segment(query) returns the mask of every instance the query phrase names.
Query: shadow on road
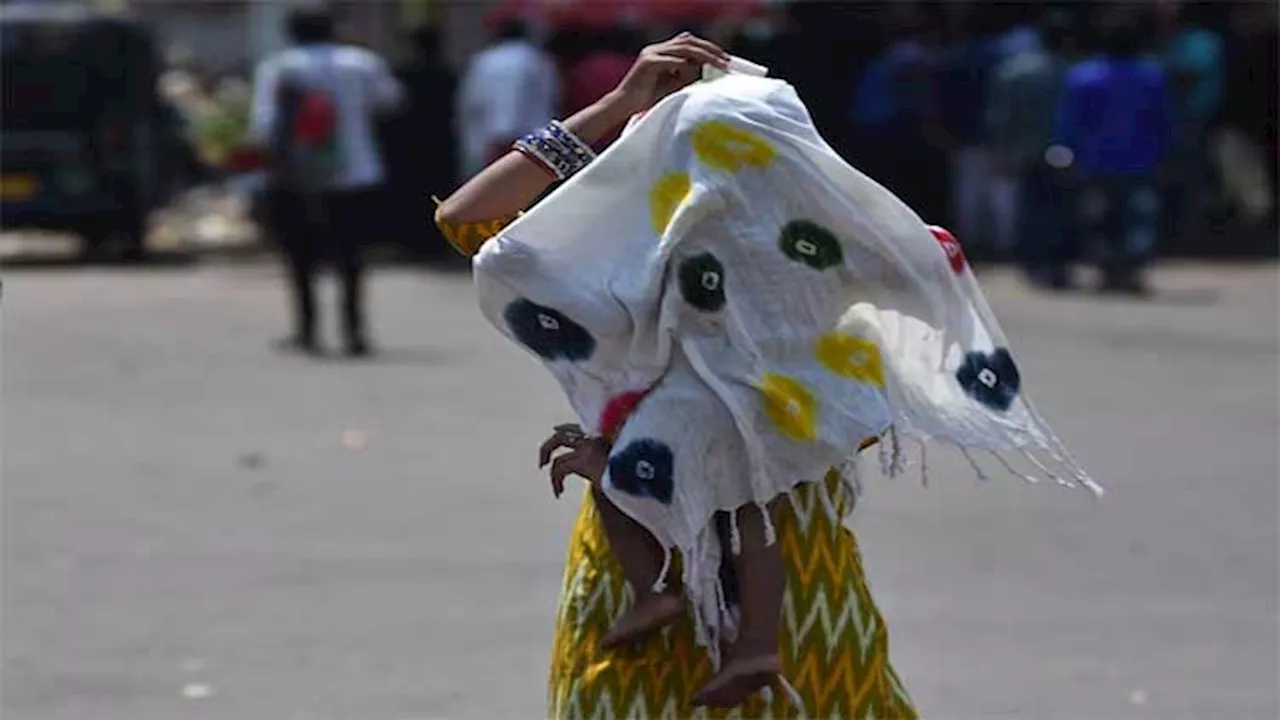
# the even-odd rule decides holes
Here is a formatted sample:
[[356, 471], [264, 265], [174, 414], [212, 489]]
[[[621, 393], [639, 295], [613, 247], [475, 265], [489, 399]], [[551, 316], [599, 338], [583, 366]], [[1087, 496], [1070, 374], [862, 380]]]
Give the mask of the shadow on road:
[[442, 348], [414, 347], [378, 347], [372, 355], [365, 357], [350, 357], [332, 348], [323, 348], [316, 355], [306, 354], [285, 346], [282, 342], [273, 347], [276, 353], [312, 362], [336, 365], [398, 367], [440, 368], [459, 364], [463, 355], [453, 350]]
[[1106, 301], [1178, 307], [1202, 307], [1217, 304], [1222, 295], [1220, 289], [1206, 287], [1202, 288], [1152, 288], [1146, 294], [1139, 296], [1101, 292], [1087, 292], [1099, 300]]
[[1222, 295], [1220, 289], [1210, 288], [1185, 288], [1181, 289], [1166, 289], [1158, 290], [1146, 299], [1156, 304], [1176, 306], [1205, 306], [1217, 304]]
[[87, 257], [77, 254], [27, 254], [6, 258], [0, 261], [0, 269], [8, 271], [33, 270], [61, 270], [76, 271], [88, 269], [120, 268], [135, 269], [176, 269], [189, 267], [199, 262], [200, 254], [195, 252], [174, 251], [149, 253], [144, 260], [128, 260], [112, 257]]
[[443, 367], [458, 364], [463, 357], [461, 353], [443, 348], [409, 347], [379, 348], [375, 354], [367, 358], [354, 359], [339, 356], [325, 357], [329, 361], [357, 364], [371, 364], [383, 366], [424, 367]]

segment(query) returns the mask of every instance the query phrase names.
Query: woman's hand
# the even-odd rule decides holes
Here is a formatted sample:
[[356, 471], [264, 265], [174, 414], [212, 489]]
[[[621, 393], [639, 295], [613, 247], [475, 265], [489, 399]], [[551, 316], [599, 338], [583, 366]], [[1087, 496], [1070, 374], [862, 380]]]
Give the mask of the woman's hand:
[[[598, 483], [603, 475], [608, 462], [609, 445], [603, 438], [586, 435], [578, 425], [556, 425], [554, 434], [541, 445], [539, 452], [539, 468], [544, 467], [551, 462], [550, 478], [555, 498], [559, 498], [564, 491], [564, 480], [570, 475], [578, 475], [594, 483]], [[566, 447], [572, 451], [551, 459], [555, 451]]]
[[730, 55], [714, 43], [686, 32], [668, 40], [645, 47], [627, 74], [610, 95], [629, 115], [647, 110], [662, 99], [699, 79], [703, 64], [725, 68]]
[[[619, 85], [602, 98], [565, 121], [566, 128], [589, 143], [596, 142], [624, 123], [634, 114], [648, 109], [661, 99], [698, 79], [702, 64], [724, 67], [729, 56], [713, 43], [685, 33], [668, 40], [645, 48]], [[488, 223], [512, 216], [529, 206], [553, 181], [545, 170], [518, 152], [508, 150], [504, 144], [491, 149], [492, 153], [506, 153], [444, 200], [436, 212], [437, 222], [447, 226], [458, 226], [470, 223]]]

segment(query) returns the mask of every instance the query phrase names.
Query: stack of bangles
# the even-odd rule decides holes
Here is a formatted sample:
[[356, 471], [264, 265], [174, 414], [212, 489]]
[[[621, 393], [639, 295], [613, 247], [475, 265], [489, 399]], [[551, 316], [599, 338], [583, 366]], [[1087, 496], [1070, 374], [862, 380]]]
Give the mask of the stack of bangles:
[[544, 127], [532, 132], [513, 143], [513, 149], [528, 158], [557, 180], [564, 180], [586, 167], [597, 155], [590, 145], [563, 126], [559, 121], [553, 120]]

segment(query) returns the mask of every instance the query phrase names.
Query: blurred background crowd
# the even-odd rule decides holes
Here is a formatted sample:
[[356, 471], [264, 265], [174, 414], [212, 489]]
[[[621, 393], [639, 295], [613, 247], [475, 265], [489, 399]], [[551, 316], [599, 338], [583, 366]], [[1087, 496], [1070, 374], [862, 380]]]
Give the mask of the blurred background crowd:
[[[491, 2], [407, 1], [335, 4], [342, 39], [382, 54], [403, 84], [405, 100], [380, 123], [379, 137], [387, 172], [380, 242], [429, 258], [448, 254], [429, 224], [430, 195], [443, 196], [516, 136], [596, 101], [622, 77], [639, 47], [679, 30], [694, 30], [796, 85], [824, 136], [849, 160], [906, 199], [926, 218], [953, 228], [972, 258], [1017, 258], [1037, 283], [1057, 284], [1056, 266], [1089, 256], [1108, 233], [1126, 236], [1135, 256], [1158, 254], [1232, 255], [1269, 253], [1275, 248], [1277, 16], [1274, 3], [1251, 0], [949, 2], [783, 2], [758, 0], [498, 0]], [[17, 20], [31, 3], [4, 2], [4, 224], [61, 224], [92, 241], [119, 234], [127, 249], [141, 254], [147, 215], [190, 189], [236, 178], [246, 138], [254, 66], [289, 42], [280, 28], [290, 3], [101, 2], [75, 22], [103, 25], [101, 44], [64, 43]], [[98, 155], [120, 155], [95, 207], [59, 220], [93, 181], [74, 152], [58, 156], [32, 132], [69, 131], [79, 124]], [[57, 164], [57, 180], [32, 181], [33, 155]], [[1130, 92], [1136, 81], [1153, 93]]]

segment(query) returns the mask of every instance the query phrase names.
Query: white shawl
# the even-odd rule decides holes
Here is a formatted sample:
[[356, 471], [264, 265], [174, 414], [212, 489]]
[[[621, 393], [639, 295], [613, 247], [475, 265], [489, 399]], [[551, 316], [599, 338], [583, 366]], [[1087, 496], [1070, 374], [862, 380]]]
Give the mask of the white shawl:
[[989, 451], [1012, 471], [1004, 456], [1022, 455], [1049, 478], [1099, 491], [1027, 401], [1016, 361], [954, 238], [926, 224], [902, 201], [846, 163], [821, 139], [793, 88], [778, 80], [732, 75], [690, 87], [660, 102], [604, 154], [484, 246], [474, 263], [481, 307], [500, 331], [541, 358], [561, 384], [586, 429], [607, 433], [635, 405], [616, 440], [603, 486], [610, 500], [683, 558], [683, 582], [694, 608], [700, 640], [716, 658], [720, 635], [734, 626], [717, 574], [722, 551], [712, 520], [714, 512], [768, 501], [852, 458], [865, 438], [882, 437], [882, 462], [890, 475], [904, 469], [901, 438], [942, 441], [965, 451]]

